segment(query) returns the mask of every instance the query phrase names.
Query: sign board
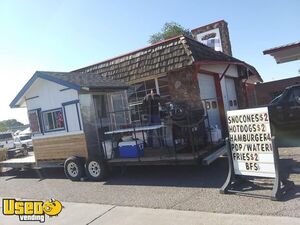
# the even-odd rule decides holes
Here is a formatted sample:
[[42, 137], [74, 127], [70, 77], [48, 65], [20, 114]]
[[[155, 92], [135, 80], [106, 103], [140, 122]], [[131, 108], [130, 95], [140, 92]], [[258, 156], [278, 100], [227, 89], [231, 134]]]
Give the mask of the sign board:
[[227, 117], [229, 136], [233, 167], [234, 167], [234, 173], [237, 175], [264, 177], [275, 178], [276, 174], [274, 160], [272, 138], [271, 133], [269, 116], [267, 107], [261, 108], [227, 111]]
[[197, 34], [197, 36], [196, 37], [198, 41], [212, 48], [217, 51], [223, 51], [221, 41], [221, 37], [219, 28], [214, 28], [216, 29], [208, 30], [208, 31]]

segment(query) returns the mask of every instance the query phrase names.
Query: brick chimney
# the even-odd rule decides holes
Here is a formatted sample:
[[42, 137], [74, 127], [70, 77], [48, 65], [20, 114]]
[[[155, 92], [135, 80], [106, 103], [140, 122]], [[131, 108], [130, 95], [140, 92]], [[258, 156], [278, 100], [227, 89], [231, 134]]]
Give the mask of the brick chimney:
[[221, 51], [226, 54], [232, 56], [231, 44], [230, 41], [228, 27], [227, 22], [223, 20], [221, 20], [207, 25], [196, 28], [192, 30], [191, 31], [193, 35], [194, 39], [198, 40], [198, 41], [211, 47], [217, 51]]

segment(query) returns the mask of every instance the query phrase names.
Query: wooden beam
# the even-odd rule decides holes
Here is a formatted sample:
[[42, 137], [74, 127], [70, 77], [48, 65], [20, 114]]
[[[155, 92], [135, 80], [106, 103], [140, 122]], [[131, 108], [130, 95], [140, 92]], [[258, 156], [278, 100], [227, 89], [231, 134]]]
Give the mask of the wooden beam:
[[225, 75], [230, 66], [230, 64], [227, 64], [227, 65], [224, 71], [219, 79], [219, 81], [221, 81]]

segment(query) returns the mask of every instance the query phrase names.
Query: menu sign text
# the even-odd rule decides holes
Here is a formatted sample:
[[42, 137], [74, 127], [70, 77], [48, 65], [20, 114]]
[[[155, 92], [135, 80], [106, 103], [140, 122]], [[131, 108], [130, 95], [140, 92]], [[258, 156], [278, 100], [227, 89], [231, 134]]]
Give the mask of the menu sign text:
[[227, 114], [228, 130], [234, 170], [235, 174], [239, 175], [254, 176], [275, 178], [275, 170], [272, 141], [269, 116], [267, 106], [262, 108], [258, 108], [241, 110], [228, 111]]

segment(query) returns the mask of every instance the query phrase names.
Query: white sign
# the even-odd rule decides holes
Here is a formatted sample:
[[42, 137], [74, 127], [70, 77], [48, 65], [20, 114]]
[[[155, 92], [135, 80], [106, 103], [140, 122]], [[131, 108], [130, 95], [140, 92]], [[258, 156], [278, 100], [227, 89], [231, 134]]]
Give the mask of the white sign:
[[202, 43], [212, 48], [217, 51], [223, 51], [222, 48], [221, 40], [220, 29], [218, 28], [214, 28], [216, 29], [213, 29], [197, 34], [197, 40]]
[[275, 169], [270, 124], [268, 110], [267, 106], [262, 108], [258, 108], [239, 110], [227, 111], [227, 118], [230, 144], [232, 155], [233, 165], [235, 174], [239, 175], [254, 176], [275, 178]]

